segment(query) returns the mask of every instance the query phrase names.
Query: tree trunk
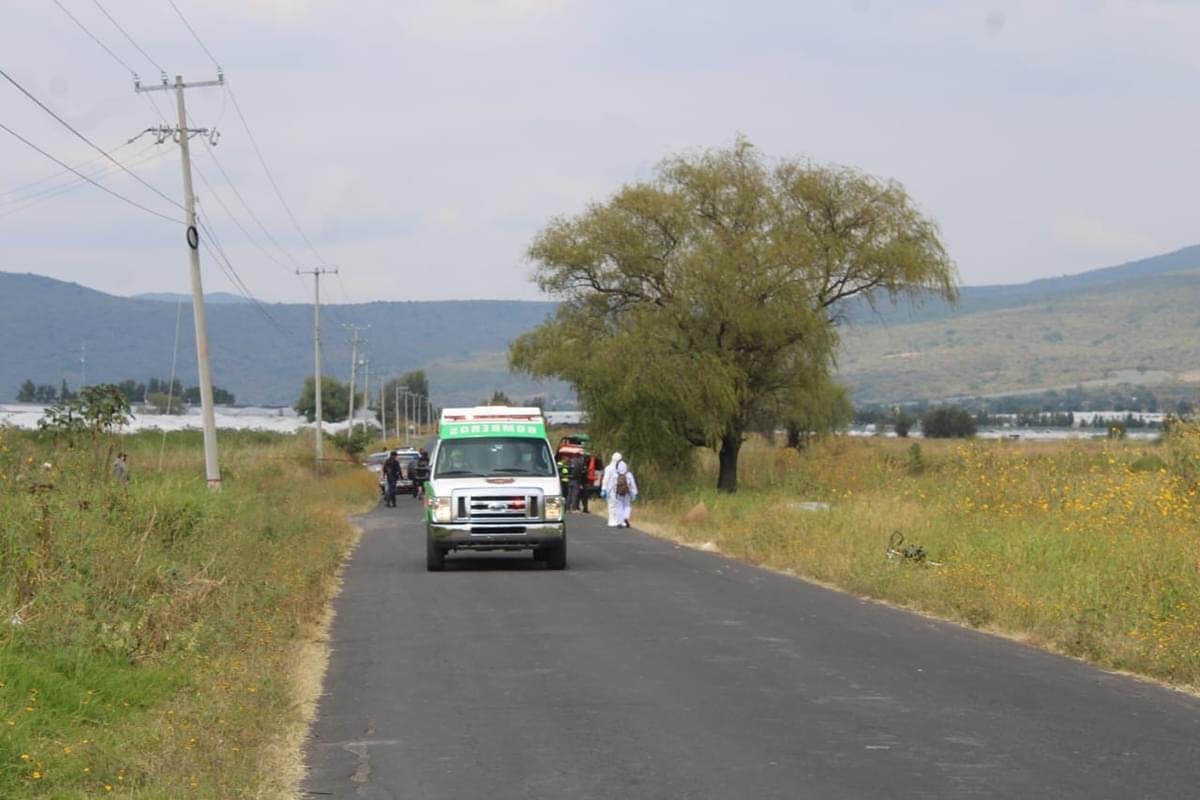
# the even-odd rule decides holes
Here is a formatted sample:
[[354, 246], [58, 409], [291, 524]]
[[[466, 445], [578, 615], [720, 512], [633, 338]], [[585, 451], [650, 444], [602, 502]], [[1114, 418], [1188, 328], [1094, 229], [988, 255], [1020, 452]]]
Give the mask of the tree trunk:
[[719, 453], [719, 470], [718, 489], [726, 492], [733, 493], [737, 491], [737, 475], [739, 451], [742, 444], [742, 437], [740, 432], [728, 432], [722, 437]]

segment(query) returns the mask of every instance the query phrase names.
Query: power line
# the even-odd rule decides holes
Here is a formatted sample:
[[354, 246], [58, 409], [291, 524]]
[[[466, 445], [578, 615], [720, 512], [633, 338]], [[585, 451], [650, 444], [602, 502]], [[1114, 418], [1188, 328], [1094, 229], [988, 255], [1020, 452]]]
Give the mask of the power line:
[[206, 46], [173, 0], [167, 0], [185, 26], [197, 43], [218, 69], [220, 68], [220, 64]]
[[158, 69], [161, 74], [165, 75], [166, 71], [137, 43], [100, 3], [99, 0], [93, 0], [93, 2], [104, 15], [130, 43], [136, 49], [152, 64]]
[[[136, 82], [139, 74], [122, 59], [85, 25], [65, 8], [59, 0], [53, 0], [59, 9], [118, 64], [131, 73]], [[151, 95], [146, 95], [147, 101], [153, 108], [158, 117], [166, 124], [168, 121]], [[112, 17], [105, 12], [111, 21], [116, 24]], [[141, 50], [135, 41], [134, 46]], [[165, 73], [160, 69], [163, 74], [165, 80]], [[129, 38], [127, 32], [125, 37]]]
[[138, 176], [77, 130], [35, 96], [27, 89], [13, 78], [4, 70], [0, 68], [0, 75], [9, 82], [43, 110], [80, 139], [151, 191], [177, 208], [183, 211], [183, 206]]
[[[278, 184], [265, 159], [231, 86], [227, 79], [225, 89], [246, 132], [257, 158], [271, 185], [276, 196], [304, 243], [317, 259], [318, 265], [327, 262], [315, 248], [286, 201]], [[220, 64], [173, 0], [168, 1], [184, 25], [201, 48], [220, 71]]]
[[[248, 240], [260, 250], [266, 258], [287, 272], [292, 272], [292, 268], [282, 263], [255, 238], [250, 233], [238, 218], [232, 212], [201, 170], [194, 163], [192, 168], [220, 206]], [[230, 188], [239, 199], [257, 223], [257, 218], [245, 203], [236, 189], [230, 184]], [[270, 234], [263, 228], [264, 233], [270, 238]]]
[[258, 312], [263, 315], [272, 326], [279, 332], [290, 339], [295, 339], [295, 334], [277, 321], [266, 309], [240, 277], [224, 250], [213, 228], [204, 221], [199, 221], [198, 226], [213, 242], [214, 246], [213, 251], [218, 257], [218, 264], [223, 264], [222, 269], [230, 279], [241, 294], [252, 303]]
[[[0, 197], [12, 194], [17, 194], [23, 191], [48, 182], [53, 181], [65, 175], [70, 174], [70, 170], [62, 170], [52, 175], [29, 182], [0, 192]], [[74, 165], [74, 168], [81, 169], [94, 163], [103, 160], [103, 156], [97, 156], [78, 163]], [[126, 141], [113, 148], [113, 153], [133, 143], [130, 141]], [[0, 201], [1, 204], [6, 201]]]
[[55, 5], [73, 22], [114, 60], [126, 70], [136, 76], [136, 71], [107, 46], [89, 29], [78, 19], [58, 0], [54, 0]]
[[298, 269], [300, 265], [297, 259], [285, 248], [279, 242], [270, 232], [242, 195], [237, 189], [232, 179], [217, 156], [214, 149], [205, 141], [206, 150], [213, 159], [214, 163], [226, 181], [230, 189], [254, 222], [267, 238], [292, 265], [292, 268], [284, 266], [284, 269]]
[[0, 128], [50, 160], [81, 178], [90, 184], [126, 203], [148, 213], [176, 224], [182, 224], [182, 221], [149, 208], [93, 180], [47, 152], [32, 142], [0, 122]]
[[[31, 196], [14, 198], [7, 201], [0, 201], [0, 206], [8, 205], [10, 207], [0, 211], [0, 218], [10, 216], [74, 190], [83, 186], [83, 182], [77, 179], [73, 179], [69, 182], [48, 188]], [[158, 152], [129, 163], [138, 164], [147, 163], [162, 157], [166, 153]], [[102, 177], [116, 174], [116, 169], [106, 168], [93, 174], [92, 178]]]
[[227, 80], [226, 87], [237, 114], [250, 140], [256, 155], [277, 197], [295, 228], [306, 245], [316, 258], [319, 263], [325, 263], [325, 260], [312, 244], [285, 199], [274, 177], [263, 156], [258, 144], [237, 100], [236, 96]]

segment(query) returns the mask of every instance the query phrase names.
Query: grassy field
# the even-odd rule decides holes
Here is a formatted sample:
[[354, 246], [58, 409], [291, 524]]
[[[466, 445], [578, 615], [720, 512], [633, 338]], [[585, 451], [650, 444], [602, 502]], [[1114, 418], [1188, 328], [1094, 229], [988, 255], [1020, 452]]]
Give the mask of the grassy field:
[[0, 797], [240, 798], [289, 796], [297, 777], [295, 749], [303, 724], [295, 686], [297, 650], [321, 618], [339, 566], [355, 535], [346, 513], [374, 503], [376, 490], [372, 476], [354, 466], [336, 467], [319, 483], [312, 479], [311, 440], [244, 432], [220, 434], [224, 486], [218, 493], [205, 489], [199, 434], [172, 434], [159, 472], [159, 435], [150, 433], [125, 438], [133, 480], [126, 486], [109, 478], [108, 444], [55, 447], [32, 434], [0, 429]]
[[[634, 511], [637, 524], [672, 538], [978, 627], [1015, 636], [1037, 645], [1184, 686], [1200, 686], [1200, 429], [1177, 430], [1165, 443], [934, 441], [834, 438], [803, 453], [751, 443], [743, 455], [742, 490], [733, 497], [695, 486], [650, 498]], [[901, 547], [920, 546], [927, 560], [888, 556], [889, 540], [897, 530], [905, 538]], [[716, 474], [711, 463], [702, 472]]]

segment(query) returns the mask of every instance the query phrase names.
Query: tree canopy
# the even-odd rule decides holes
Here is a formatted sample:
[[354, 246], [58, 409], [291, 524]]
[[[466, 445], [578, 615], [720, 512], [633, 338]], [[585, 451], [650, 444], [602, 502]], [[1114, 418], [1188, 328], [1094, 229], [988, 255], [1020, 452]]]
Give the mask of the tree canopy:
[[738, 453], [746, 433], [768, 422], [808, 426], [828, 424], [844, 417], [845, 395], [832, 376], [839, 324], [847, 301], [860, 297], [870, 303], [931, 292], [955, 298], [955, 272], [934, 222], [923, 215], [898, 183], [876, 179], [855, 169], [789, 160], [768, 160], [748, 142], [739, 139], [732, 147], [665, 159], [649, 181], [627, 185], [606, 202], [594, 204], [577, 217], [556, 217], [537, 235], [529, 250], [540, 289], [562, 300], [552, 319], [514, 341], [509, 354], [512, 367], [536, 377], [557, 377], [573, 384], [596, 432], [637, 457], [662, 462], [686, 460], [694, 446], [710, 446], [720, 453], [719, 488], [736, 490]]
[[[350, 393], [348, 384], [328, 376], [322, 376], [322, 418], [326, 423], [348, 419]], [[296, 401], [293, 406], [297, 413], [304, 415], [309, 422], [314, 422], [316, 417], [315, 406], [315, 382], [313, 376], [308, 376], [305, 381], [301, 396]], [[356, 405], [361, 403], [362, 397], [356, 393]]]

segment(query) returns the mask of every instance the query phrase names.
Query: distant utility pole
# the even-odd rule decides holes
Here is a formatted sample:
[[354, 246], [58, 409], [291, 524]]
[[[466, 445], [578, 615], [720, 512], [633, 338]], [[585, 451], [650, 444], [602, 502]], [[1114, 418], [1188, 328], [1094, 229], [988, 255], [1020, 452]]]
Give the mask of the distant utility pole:
[[[364, 406], [369, 418], [371, 396], [369, 386], [369, 360], [364, 358]], [[365, 433], [367, 426], [367, 420], [364, 420], [363, 427]]]
[[321, 474], [323, 454], [323, 430], [320, 343], [320, 278], [322, 274], [338, 274], [338, 268], [319, 267], [312, 270], [296, 270], [296, 275], [309, 274], [314, 275], [314, 389], [316, 433], [315, 438], [315, 472], [318, 478]]
[[349, 406], [348, 425], [352, 433], [354, 422], [355, 399], [356, 377], [358, 363], [357, 352], [360, 341], [359, 336], [359, 330], [365, 330], [368, 326], [363, 326], [343, 325], [352, 330], [352, 348], [351, 369], [349, 387]]
[[86, 344], [81, 344], [81, 355], [80, 359], [81, 365], [81, 378], [80, 389], [87, 384], [86, 361]]
[[384, 382], [381, 378], [380, 381], [379, 391], [380, 397], [380, 401], [379, 405], [381, 417], [381, 423], [382, 437], [386, 440], [387, 430], [386, 405], [385, 387]]
[[[173, 133], [180, 145], [182, 163], [186, 234], [190, 264], [192, 295], [202, 412], [206, 477], [209, 488], [220, 488], [221, 481], [218, 460], [215, 419], [209, 363], [205, 313], [198, 251], [199, 237], [195, 219], [195, 199], [193, 191], [190, 161], [189, 140], [192, 135], [208, 133], [207, 129], [188, 129], [183, 89], [224, 85], [223, 73], [218, 69], [217, 80], [185, 83], [181, 76], [176, 76], [174, 87], [177, 102], [178, 126], [173, 132], [160, 127], [160, 144], [168, 132]], [[135, 75], [135, 93], [155, 91], [169, 91], [171, 87], [164, 72], [160, 86], [142, 86]]]

